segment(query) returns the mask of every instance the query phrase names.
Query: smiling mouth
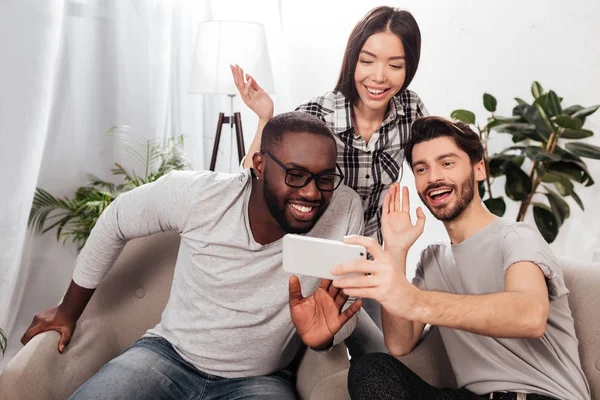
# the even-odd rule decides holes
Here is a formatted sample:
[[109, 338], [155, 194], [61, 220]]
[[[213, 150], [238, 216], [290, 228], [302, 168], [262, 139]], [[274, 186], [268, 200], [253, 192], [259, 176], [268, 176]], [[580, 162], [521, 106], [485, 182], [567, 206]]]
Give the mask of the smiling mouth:
[[299, 220], [304, 221], [308, 221], [314, 218], [318, 209], [318, 206], [309, 206], [291, 202], [288, 205], [294, 217]]
[[389, 89], [390, 88], [383, 89], [379, 89], [371, 88], [367, 86], [365, 86], [366, 90], [373, 95], [377, 96], [382, 94], [388, 91]]
[[452, 194], [453, 190], [452, 188], [437, 188], [439, 189], [434, 189], [429, 191], [427, 195], [429, 199], [430, 199], [432, 204], [437, 205], [439, 205], [445, 202], [449, 197]]

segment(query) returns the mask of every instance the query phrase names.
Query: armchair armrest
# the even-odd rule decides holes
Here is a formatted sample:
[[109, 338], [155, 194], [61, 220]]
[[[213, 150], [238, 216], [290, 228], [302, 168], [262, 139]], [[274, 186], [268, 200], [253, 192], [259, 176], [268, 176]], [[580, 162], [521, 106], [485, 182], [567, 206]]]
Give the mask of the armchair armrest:
[[347, 388], [347, 373], [350, 365], [345, 345], [339, 344], [327, 352], [317, 352], [307, 349], [299, 365], [297, 373], [297, 381], [296, 386], [300, 400], [344, 400], [349, 399]]

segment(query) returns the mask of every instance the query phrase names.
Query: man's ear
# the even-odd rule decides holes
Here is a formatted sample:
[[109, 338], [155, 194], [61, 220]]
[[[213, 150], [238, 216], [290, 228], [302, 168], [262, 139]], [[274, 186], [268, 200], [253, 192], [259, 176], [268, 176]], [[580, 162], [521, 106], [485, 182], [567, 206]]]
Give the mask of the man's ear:
[[474, 164], [474, 166], [475, 180], [478, 182], [486, 180], [486, 174], [485, 165], [483, 160], [482, 160]]
[[255, 152], [252, 157], [253, 162], [253, 166], [254, 172], [257, 177], [257, 178], [262, 180], [264, 171], [264, 157], [259, 153], [261, 152]]

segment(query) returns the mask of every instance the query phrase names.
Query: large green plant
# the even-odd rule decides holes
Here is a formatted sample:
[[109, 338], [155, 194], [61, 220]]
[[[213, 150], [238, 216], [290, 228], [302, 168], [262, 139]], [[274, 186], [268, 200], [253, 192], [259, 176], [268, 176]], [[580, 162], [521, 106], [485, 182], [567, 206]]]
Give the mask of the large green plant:
[[[583, 211], [584, 205], [575, 190], [575, 185], [591, 186], [595, 183], [585, 163], [582, 158], [600, 159], [600, 147], [582, 142], [583, 139], [593, 136], [593, 132], [583, 128], [587, 117], [595, 112], [600, 106], [585, 107], [578, 105], [563, 107], [562, 98], [550, 89], [547, 93], [537, 81], [530, 86], [534, 101], [530, 104], [519, 98], [515, 98], [517, 104], [513, 109], [511, 118], [496, 115], [497, 100], [490, 94], [484, 93], [483, 98], [484, 107], [491, 113], [484, 125], [477, 124], [475, 114], [469, 110], [460, 109], [452, 112], [451, 117], [474, 127], [481, 137], [485, 152], [484, 158], [487, 175], [486, 181], [480, 183], [479, 191], [488, 209], [498, 216], [503, 216], [506, 210], [506, 204], [503, 196], [492, 194], [492, 182], [496, 177], [506, 176], [505, 193], [510, 200], [521, 202], [516, 221], [523, 221], [529, 207], [533, 204], [533, 214], [536, 225], [545, 239], [550, 243], [556, 238], [560, 227], [570, 214], [570, 208], [564, 197], [571, 196]], [[492, 156], [488, 152], [488, 140], [492, 131], [511, 134], [515, 144]]]
[[42, 234], [56, 228], [56, 234], [57, 240], [63, 239], [63, 245], [69, 239], [81, 249], [84, 245], [100, 215], [119, 194], [126, 192], [138, 186], [154, 181], [173, 170], [180, 170], [189, 168], [189, 163], [183, 153], [183, 136], [172, 138], [163, 143], [155, 140], [148, 140], [127, 126], [112, 127], [106, 134], [119, 138], [130, 158], [142, 166], [143, 171], [140, 175], [133, 168], [129, 171], [119, 163], [115, 163], [111, 174], [121, 177], [122, 182], [117, 184], [103, 180], [91, 175], [89, 184], [78, 188], [72, 198], [58, 198], [41, 188], [36, 188], [32, 207], [29, 215], [28, 226], [38, 234]]

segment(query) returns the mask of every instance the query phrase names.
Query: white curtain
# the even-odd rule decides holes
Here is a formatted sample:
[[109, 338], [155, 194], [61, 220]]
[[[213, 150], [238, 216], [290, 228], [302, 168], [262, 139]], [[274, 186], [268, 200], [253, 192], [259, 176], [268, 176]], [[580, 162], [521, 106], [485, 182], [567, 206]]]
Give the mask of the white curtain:
[[20, 348], [19, 339], [34, 314], [58, 303], [69, 281], [76, 252], [75, 245], [59, 245], [51, 233], [36, 238], [28, 233], [26, 223], [35, 187], [39, 186], [58, 196], [72, 196], [76, 188], [86, 183], [88, 173], [109, 179], [112, 162], [123, 161], [117, 147], [108, 147], [104, 132], [114, 125], [128, 125], [149, 139], [162, 139], [185, 134], [185, 151], [195, 169], [205, 168], [204, 137], [214, 133], [214, 120], [204, 118], [206, 106], [202, 96], [187, 94], [197, 22], [211, 18], [210, 2], [199, 1], [119, 0], [56, 0], [48, 1], [26, 0], [0, 3], [0, 50], [4, 57], [0, 69], [0, 84], [2, 99], [0, 103], [0, 173], [2, 185], [2, 205], [0, 209], [0, 325], [9, 335], [9, 348], [6, 357], [0, 363], [0, 370]]

